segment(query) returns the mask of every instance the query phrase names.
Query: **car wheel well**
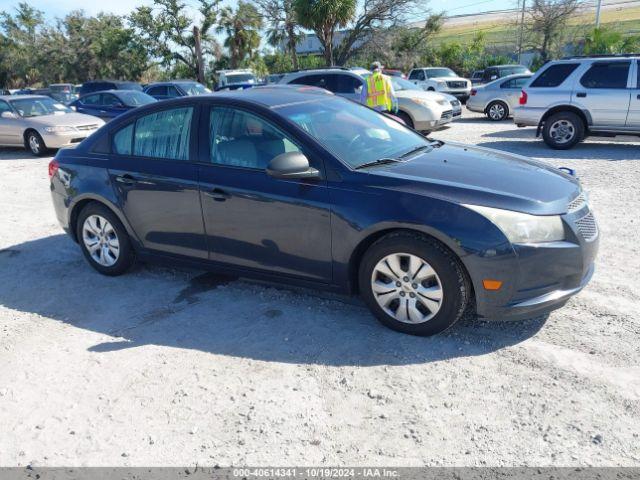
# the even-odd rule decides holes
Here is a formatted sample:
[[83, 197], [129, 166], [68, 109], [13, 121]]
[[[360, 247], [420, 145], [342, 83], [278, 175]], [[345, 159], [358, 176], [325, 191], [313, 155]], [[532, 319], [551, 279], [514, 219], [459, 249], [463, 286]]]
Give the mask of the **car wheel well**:
[[27, 142], [27, 138], [29, 134], [29, 133], [33, 132], [37, 134], [37, 135], [41, 135], [37, 132], [37, 130], [33, 128], [27, 128], [23, 133], [23, 140], [26, 148], [27, 146], [28, 148]]
[[69, 223], [69, 230], [72, 237], [74, 241], [78, 242], [77, 233], [77, 224], [78, 218], [83, 209], [89, 205], [94, 203], [103, 206], [112, 212], [117, 216], [109, 206], [104, 203], [94, 199], [85, 199], [78, 202], [73, 208], [71, 212]]
[[375, 232], [362, 240], [356, 247], [350, 258], [349, 267], [349, 285], [351, 293], [355, 294], [359, 294], [358, 277], [359, 268], [363, 257], [368, 248], [383, 237], [394, 235], [410, 235], [429, 239], [437, 243], [444, 249], [450, 252], [459, 262], [462, 270], [467, 277], [471, 290], [470, 295], [471, 303], [475, 303], [475, 294], [469, 273], [457, 254], [443, 242], [435, 237], [419, 231], [405, 228], [392, 228]]
[[570, 112], [578, 115], [583, 122], [585, 130], [588, 128], [589, 122], [587, 116], [583, 110], [574, 106], [565, 105], [561, 105], [552, 108], [547, 111], [540, 120], [539, 127], [542, 127], [547, 118], [557, 113], [564, 112]]
[[399, 109], [398, 111], [398, 115], [397, 116], [403, 120], [407, 125], [408, 127], [413, 128], [415, 124], [413, 119], [412, 117], [407, 111]]

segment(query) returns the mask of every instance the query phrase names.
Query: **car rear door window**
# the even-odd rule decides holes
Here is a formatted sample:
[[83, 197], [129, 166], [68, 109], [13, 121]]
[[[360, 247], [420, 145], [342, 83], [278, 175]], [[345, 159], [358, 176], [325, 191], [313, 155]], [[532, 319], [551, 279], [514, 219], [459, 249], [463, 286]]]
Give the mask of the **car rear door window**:
[[113, 106], [117, 105], [122, 102], [114, 95], [112, 94], [102, 94], [101, 97], [101, 105], [108, 106]]
[[501, 84], [501, 88], [522, 88], [527, 82], [529, 78], [527, 77], [523, 77], [521, 78], [517, 78], [511, 79]]
[[180, 96], [180, 94], [177, 88], [176, 87], [171, 85], [172, 86], [167, 86], [167, 97], [170, 98], [175, 98]]
[[328, 81], [326, 75], [318, 74], [313, 74], [311, 75], [306, 75], [295, 79], [290, 83], [296, 84], [300, 84], [304, 85], [313, 86], [326, 89], [328, 88]]
[[187, 160], [189, 156], [189, 150], [191, 123], [193, 108], [188, 107], [165, 110], [140, 117], [135, 124], [133, 147], [133, 155], [139, 156], [164, 159]]
[[598, 88], [621, 89], [627, 88], [627, 84], [631, 62], [600, 62], [594, 63], [580, 79], [580, 84], [586, 88]]
[[156, 86], [150, 88], [147, 93], [152, 96], [162, 96], [162, 97], [166, 96], [167, 91], [165, 86]]
[[425, 80], [425, 74], [423, 70], [414, 70], [410, 73], [409, 80]]
[[531, 87], [535, 88], [538, 87], [556, 87], [561, 85], [579, 65], [578, 63], [562, 63], [549, 66], [546, 70], [545, 70], [532, 82]]
[[300, 151], [297, 145], [276, 127], [259, 117], [239, 109], [223, 107], [213, 107], [210, 113], [210, 159], [213, 164], [264, 170], [272, 159], [283, 153]]
[[134, 124], [132, 123], [127, 126], [121, 129], [114, 134], [112, 140], [112, 152], [116, 154], [125, 155], [131, 155], [132, 151], [132, 143]]

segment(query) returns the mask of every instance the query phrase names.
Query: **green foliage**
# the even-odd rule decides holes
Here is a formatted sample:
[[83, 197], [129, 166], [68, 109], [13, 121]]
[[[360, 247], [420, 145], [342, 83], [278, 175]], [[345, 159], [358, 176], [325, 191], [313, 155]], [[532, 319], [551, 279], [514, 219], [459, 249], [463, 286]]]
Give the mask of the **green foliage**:
[[334, 54], [334, 44], [335, 34], [338, 29], [344, 27], [354, 18], [357, 4], [356, 0], [294, 0], [293, 5], [299, 24], [303, 27], [313, 31], [317, 36], [324, 49], [324, 57], [327, 66], [333, 66], [335, 61]]
[[596, 28], [586, 34], [582, 50], [585, 55], [602, 54], [614, 54], [633, 53], [640, 50], [640, 36], [623, 36], [620, 32], [605, 28]]
[[258, 49], [260, 45], [260, 35], [259, 31], [262, 27], [262, 18], [257, 8], [254, 4], [240, 0], [235, 11], [230, 7], [226, 7], [221, 11], [219, 28], [217, 28], [218, 32], [225, 32], [227, 35], [224, 45], [228, 48], [230, 55], [230, 64], [231, 68], [236, 68], [242, 63], [249, 60], [254, 60]]

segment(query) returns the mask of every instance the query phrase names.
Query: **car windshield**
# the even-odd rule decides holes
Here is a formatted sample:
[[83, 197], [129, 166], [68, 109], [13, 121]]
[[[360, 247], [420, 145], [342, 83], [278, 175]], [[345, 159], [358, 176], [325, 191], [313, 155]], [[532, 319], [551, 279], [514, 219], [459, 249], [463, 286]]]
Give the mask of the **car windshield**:
[[51, 98], [46, 98], [32, 98], [12, 100], [10, 103], [20, 116], [25, 117], [33, 117], [56, 114], [64, 114], [72, 112], [72, 110]]
[[127, 106], [139, 106], [148, 104], [156, 102], [156, 99], [142, 92], [134, 91], [122, 91], [118, 93], [118, 96], [123, 103]]
[[396, 159], [417, 148], [430, 146], [432, 142], [402, 125], [398, 122], [386, 116], [354, 102], [338, 98], [326, 99], [319, 101], [307, 102], [280, 107], [276, 110], [283, 116], [299, 126], [340, 159], [353, 168], [383, 159]]
[[390, 78], [395, 91], [401, 91], [412, 90], [425, 91], [413, 83], [407, 80], [403, 79], [399, 77], [391, 76]]
[[445, 68], [429, 68], [431, 69], [426, 69], [426, 74], [428, 78], [447, 77], [456, 77], [457, 75], [451, 69]]
[[227, 84], [240, 83], [253, 83], [255, 82], [255, 78], [253, 74], [230, 74], [226, 75]]
[[204, 94], [211, 93], [211, 91], [203, 85], [194, 81], [193, 83], [187, 83], [181, 84], [182, 88], [186, 91], [187, 95], [191, 96]]

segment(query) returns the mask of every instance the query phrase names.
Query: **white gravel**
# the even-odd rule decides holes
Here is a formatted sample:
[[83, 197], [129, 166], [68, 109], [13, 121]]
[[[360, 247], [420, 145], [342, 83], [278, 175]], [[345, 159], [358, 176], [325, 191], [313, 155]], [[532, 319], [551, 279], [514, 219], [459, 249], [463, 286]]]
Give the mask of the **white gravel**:
[[466, 321], [444, 335], [426, 339], [398, 334], [381, 327], [358, 301], [307, 291], [297, 291], [237, 281], [227, 284], [201, 272], [141, 266], [119, 279], [100, 276], [85, 263], [76, 245], [58, 228], [49, 197], [46, 159], [35, 159], [21, 150], [0, 150], [0, 466], [303, 465], [631, 465], [640, 466], [640, 247], [640, 143], [590, 140], [567, 152], [552, 151], [533, 138], [533, 129], [516, 129], [511, 122], [495, 124], [465, 111], [465, 118], [434, 137], [474, 143], [538, 157], [554, 165], [575, 168], [590, 193], [603, 235], [596, 273], [589, 287], [548, 319], [514, 323]]

